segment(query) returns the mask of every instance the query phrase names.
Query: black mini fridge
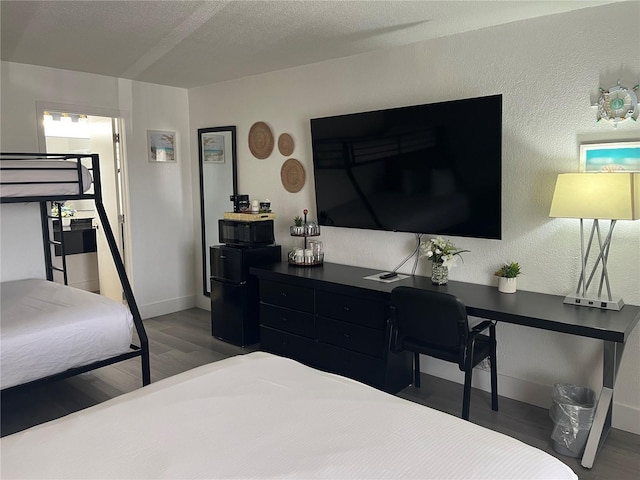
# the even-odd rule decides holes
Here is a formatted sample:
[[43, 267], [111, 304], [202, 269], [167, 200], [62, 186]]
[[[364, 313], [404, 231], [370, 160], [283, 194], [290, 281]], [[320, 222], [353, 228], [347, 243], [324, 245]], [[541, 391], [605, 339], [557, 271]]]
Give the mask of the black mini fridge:
[[259, 342], [259, 303], [258, 280], [249, 274], [249, 267], [265, 264], [281, 262], [281, 247], [277, 245], [258, 247], [246, 247], [227, 245], [210, 246], [211, 278], [211, 310], [212, 336], [235, 345], [242, 346], [252, 345]]

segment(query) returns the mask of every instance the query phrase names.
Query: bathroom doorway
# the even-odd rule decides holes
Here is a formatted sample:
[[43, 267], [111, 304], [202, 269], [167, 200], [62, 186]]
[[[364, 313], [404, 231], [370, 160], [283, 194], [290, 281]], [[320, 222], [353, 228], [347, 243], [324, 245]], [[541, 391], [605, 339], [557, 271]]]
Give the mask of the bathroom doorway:
[[[125, 254], [127, 239], [125, 224], [126, 191], [124, 187], [126, 170], [124, 169], [121, 120], [117, 117], [91, 114], [85, 110], [52, 108], [42, 111], [39, 123], [42, 127], [41, 149], [49, 153], [99, 154], [103, 201], [109, 223], [112, 229], [126, 268]], [[88, 250], [66, 256], [69, 285], [86, 290], [95, 292], [120, 302], [123, 302], [123, 290], [108, 245], [104, 231], [92, 200], [66, 202], [67, 210], [72, 212], [71, 225], [63, 228], [70, 229], [78, 229], [89, 228], [94, 229], [83, 234], [95, 234], [95, 245], [87, 241]]]

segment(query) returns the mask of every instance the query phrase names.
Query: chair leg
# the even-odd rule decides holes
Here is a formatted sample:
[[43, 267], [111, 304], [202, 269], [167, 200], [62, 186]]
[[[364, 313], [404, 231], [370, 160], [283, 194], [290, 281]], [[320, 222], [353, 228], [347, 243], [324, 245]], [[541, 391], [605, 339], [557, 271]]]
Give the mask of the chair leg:
[[472, 362], [474, 351], [474, 344], [473, 341], [467, 349], [467, 356], [465, 360], [465, 381], [464, 386], [463, 401], [462, 418], [465, 420], [469, 420], [470, 400], [472, 377], [473, 366]]
[[472, 376], [472, 370], [470, 367], [465, 373], [465, 381], [464, 385], [463, 402], [462, 417], [465, 421], [469, 419], [470, 401], [471, 388]]
[[419, 358], [420, 354], [416, 352], [414, 352], [414, 385], [416, 388], [420, 388], [420, 362]]
[[492, 348], [490, 357], [491, 367], [491, 383], [492, 405], [492, 410], [498, 411], [498, 400], [497, 377], [497, 347], [495, 331], [495, 325], [490, 327], [490, 335], [492, 342]]

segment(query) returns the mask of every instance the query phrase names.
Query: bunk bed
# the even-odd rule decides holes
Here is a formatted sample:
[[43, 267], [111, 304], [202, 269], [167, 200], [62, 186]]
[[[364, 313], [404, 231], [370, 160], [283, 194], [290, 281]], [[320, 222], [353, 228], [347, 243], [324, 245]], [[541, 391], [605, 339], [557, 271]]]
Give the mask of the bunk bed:
[[[65, 378], [136, 357], [140, 357], [143, 385], [150, 384], [149, 341], [103, 204], [98, 154], [0, 153], [0, 203], [39, 203], [46, 279], [23, 279], [4, 282], [0, 285], [2, 324], [0, 358], [2, 369], [0, 389], [4, 392], [26, 386]], [[57, 216], [52, 214], [52, 205], [73, 200], [93, 200], [123, 289], [126, 306], [102, 296], [68, 286], [64, 235], [52, 236], [53, 227], [62, 229], [62, 209], [58, 208]], [[60, 262], [56, 266], [52, 252], [55, 248], [61, 252]], [[62, 276], [64, 284], [54, 282], [54, 275]], [[133, 341], [133, 329], [137, 333], [137, 342]]]
[[61, 418], [0, 439], [2, 478], [110, 479], [215, 478], [292, 479], [442, 479], [577, 480], [575, 473], [561, 461], [539, 449], [462, 419], [389, 394], [347, 378], [313, 369], [292, 360], [261, 352], [253, 352], [204, 365]]

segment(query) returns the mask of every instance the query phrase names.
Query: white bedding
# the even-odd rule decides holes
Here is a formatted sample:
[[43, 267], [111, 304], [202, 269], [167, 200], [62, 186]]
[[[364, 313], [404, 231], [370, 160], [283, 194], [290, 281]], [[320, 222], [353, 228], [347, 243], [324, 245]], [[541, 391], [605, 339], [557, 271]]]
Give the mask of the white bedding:
[[132, 340], [133, 318], [127, 307], [103, 296], [41, 279], [28, 279], [1, 283], [0, 288], [0, 372], [1, 388], [6, 388], [111, 357], [128, 351]]
[[197, 478], [358, 479], [394, 478], [411, 479], [578, 479], [572, 470], [554, 457], [514, 439], [430, 408], [401, 399], [348, 379], [309, 368], [291, 360], [260, 352], [255, 352], [206, 365], [121, 396], [91, 408], [1, 439], [1, 478], [124, 478], [128, 479]]
[[[2, 161], [3, 169], [1, 175], [3, 183], [0, 187], [0, 196], [6, 197], [50, 196], [63, 195], [75, 195], [86, 192], [92, 186], [92, 177], [90, 172], [83, 164], [81, 167], [84, 192], [79, 192], [78, 175], [77, 169], [69, 169], [69, 166], [75, 166], [76, 162], [56, 159], [58, 160], [28, 160]], [[36, 182], [39, 181], [56, 181], [69, 183], [31, 184], [6, 185], [7, 182]], [[19, 167], [21, 170], [5, 170], [4, 167]], [[48, 170], [36, 170], [45, 166]]]

